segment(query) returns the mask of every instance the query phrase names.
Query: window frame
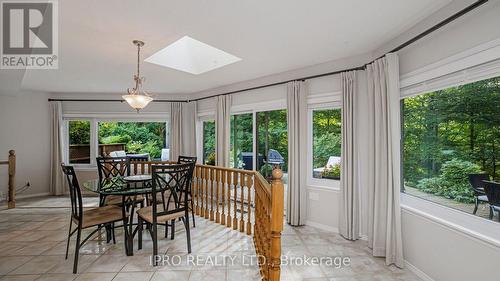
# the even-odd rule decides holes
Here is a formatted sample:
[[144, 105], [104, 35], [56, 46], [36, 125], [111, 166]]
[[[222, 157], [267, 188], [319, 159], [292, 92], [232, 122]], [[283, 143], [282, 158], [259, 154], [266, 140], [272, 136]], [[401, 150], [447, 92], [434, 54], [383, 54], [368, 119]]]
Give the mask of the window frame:
[[311, 187], [324, 189], [331, 190], [340, 190], [340, 180], [332, 179], [321, 179], [313, 177], [313, 147], [314, 143], [313, 138], [313, 111], [324, 110], [338, 109], [342, 110], [340, 101], [333, 101], [335, 102], [309, 104], [308, 108], [307, 119], [307, 155], [308, 153], [307, 162], [307, 185]]

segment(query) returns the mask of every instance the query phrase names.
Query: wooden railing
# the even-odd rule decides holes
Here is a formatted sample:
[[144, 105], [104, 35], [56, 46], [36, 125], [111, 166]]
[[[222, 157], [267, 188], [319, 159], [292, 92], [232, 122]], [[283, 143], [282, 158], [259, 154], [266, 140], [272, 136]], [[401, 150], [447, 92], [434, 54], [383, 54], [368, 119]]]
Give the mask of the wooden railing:
[[0, 165], [8, 165], [8, 209], [15, 208], [15, 184], [16, 162], [16, 158], [15, 151], [10, 149], [9, 153], [8, 160], [4, 161], [0, 161]]
[[[255, 248], [260, 261], [260, 269], [263, 280], [276, 281], [280, 280], [281, 233], [283, 229], [284, 199], [284, 186], [281, 179], [283, 175], [282, 171], [278, 169], [273, 170], [273, 180], [270, 184], [259, 172], [205, 165], [196, 165], [192, 183], [192, 192], [195, 214], [206, 219], [233, 229], [253, 236]], [[157, 162], [147, 161], [132, 161], [131, 166], [131, 174], [150, 174], [151, 165], [173, 163], [168, 161]]]

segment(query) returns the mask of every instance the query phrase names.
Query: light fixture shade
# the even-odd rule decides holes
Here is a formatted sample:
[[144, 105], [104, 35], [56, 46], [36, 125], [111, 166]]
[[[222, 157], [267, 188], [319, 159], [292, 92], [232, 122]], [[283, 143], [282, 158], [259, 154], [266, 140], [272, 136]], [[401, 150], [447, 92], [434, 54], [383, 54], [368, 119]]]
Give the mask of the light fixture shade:
[[123, 95], [122, 98], [133, 108], [137, 110], [143, 109], [145, 107], [153, 100], [153, 98], [149, 96], [138, 94], [130, 94], [128, 95]]

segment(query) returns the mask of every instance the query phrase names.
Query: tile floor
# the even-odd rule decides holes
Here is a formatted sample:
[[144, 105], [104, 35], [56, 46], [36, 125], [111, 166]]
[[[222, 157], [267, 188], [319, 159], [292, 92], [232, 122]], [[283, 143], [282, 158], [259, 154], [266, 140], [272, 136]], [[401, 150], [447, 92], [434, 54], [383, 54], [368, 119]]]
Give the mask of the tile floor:
[[[192, 229], [192, 254], [188, 257], [184, 230], [181, 222], [176, 229], [176, 240], [161, 239], [159, 243], [160, 253], [165, 255], [163, 265], [153, 267], [149, 265], [152, 245], [149, 235], [145, 235], [142, 251], [138, 249], [135, 241], [134, 257], [124, 256], [122, 229], [117, 229], [117, 244], [106, 244], [104, 233], [96, 234], [81, 250], [78, 274], [72, 274], [73, 255], [68, 260], [64, 259], [66, 237], [69, 218], [68, 199], [59, 197], [48, 197], [19, 202], [17, 209], [0, 211], [0, 280], [158, 280], [215, 280], [219, 281], [230, 280], [260, 280], [258, 266], [252, 263], [255, 252], [251, 237], [198, 217], [196, 228]], [[420, 279], [408, 271], [385, 266], [383, 259], [371, 257], [364, 241], [350, 242], [345, 240], [338, 235], [310, 227], [286, 227], [282, 237], [283, 254], [289, 257], [332, 257], [349, 258], [351, 264], [340, 268], [330, 265], [287, 265], [282, 267], [282, 280], [290, 281], [307, 280], [311, 281], [315, 280], [345, 281], [350, 280], [401, 280], [416, 281]], [[92, 206], [95, 201], [94, 197], [85, 201], [85, 206]], [[70, 252], [74, 249], [74, 241], [71, 241]]]

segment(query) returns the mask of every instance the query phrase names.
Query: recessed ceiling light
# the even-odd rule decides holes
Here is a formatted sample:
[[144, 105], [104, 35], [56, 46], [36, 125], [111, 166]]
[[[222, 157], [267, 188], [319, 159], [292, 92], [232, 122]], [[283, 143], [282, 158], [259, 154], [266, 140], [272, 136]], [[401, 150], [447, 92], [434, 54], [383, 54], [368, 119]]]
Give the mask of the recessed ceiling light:
[[145, 60], [147, 62], [159, 65], [194, 74], [200, 74], [240, 61], [241, 59], [235, 56], [207, 44], [194, 39], [188, 36], [184, 36], [184, 37], [171, 44], [152, 55]]

